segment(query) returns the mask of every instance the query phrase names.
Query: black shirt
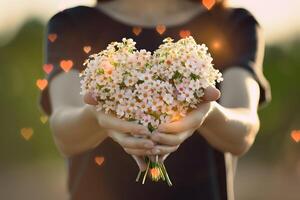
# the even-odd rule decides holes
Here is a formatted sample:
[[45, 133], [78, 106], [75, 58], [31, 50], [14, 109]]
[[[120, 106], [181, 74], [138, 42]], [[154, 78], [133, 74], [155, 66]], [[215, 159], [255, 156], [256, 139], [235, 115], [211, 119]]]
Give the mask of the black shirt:
[[[236, 66], [248, 70], [259, 84], [260, 88], [260, 106], [269, 101], [271, 97], [269, 85], [262, 72], [264, 44], [261, 35], [261, 30], [255, 18], [245, 9], [222, 8], [217, 6], [211, 10], [199, 14], [184, 24], [167, 27], [163, 34], [159, 34], [155, 28], [142, 28], [139, 34], [135, 35], [131, 26], [122, 23], [107, 15], [98, 9], [90, 7], [80, 6], [59, 12], [50, 19], [47, 28], [45, 55], [45, 63], [51, 64], [55, 67], [47, 77], [49, 83], [57, 73], [65, 73], [60, 66], [61, 60], [72, 60], [74, 64], [73, 69], [80, 71], [84, 69], [82, 64], [89, 55], [82, 49], [87, 46], [91, 47], [89, 54], [96, 53], [104, 49], [111, 41], [121, 41], [122, 37], [133, 38], [137, 43], [137, 48], [153, 51], [162, 43], [163, 38], [170, 37], [176, 40], [180, 39], [180, 34], [190, 33], [198, 43], [205, 43], [209, 48], [214, 60], [215, 67], [223, 71], [231, 67]], [[166, 200], [189, 199], [223, 200], [227, 199], [226, 171], [224, 157], [224, 153], [213, 148], [197, 131], [182, 144], [178, 150], [170, 155], [165, 162], [169, 174], [173, 183], [171, 188], [165, 182], [153, 183], [148, 179], [144, 185], [134, 182], [139, 169], [132, 157], [125, 152], [122, 147], [110, 138], [106, 139], [96, 148], [68, 159], [69, 178], [68, 183], [71, 199], [86, 199], [91, 200], [95, 199], [112, 200], [139, 200], [162, 199]], [[47, 114], [51, 115], [51, 103], [49, 98], [48, 87], [41, 94], [41, 106]], [[101, 166], [97, 165], [94, 160], [97, 155], [105, 158]], [[58, 38], [52, 43], [48, 38], [48, 34], [56, 34]], [[216, 86], [220, 88], [221, 84]]]

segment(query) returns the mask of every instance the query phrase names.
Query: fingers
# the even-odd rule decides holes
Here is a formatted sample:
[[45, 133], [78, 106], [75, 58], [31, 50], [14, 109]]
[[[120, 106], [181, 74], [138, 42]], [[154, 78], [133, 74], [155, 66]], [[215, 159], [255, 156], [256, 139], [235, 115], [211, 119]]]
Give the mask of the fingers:
[[207, 87], [204, 91], [204, 96], [201, 98], [204, 102], [215, 101], [219, 99], [221, 94], [219, 90], [216, 88], [212, 86]]
[[162, 155], [171, 153], [175, 151], [179, 148], [180, 145], [172, 146], [160, 145], [156, 145], [152, 150], [148, 150], [147, 153], [147, 154], [151, 153], [149, 154], [158, 155]]
[[140, 138], [131, 136], [125, 133], [122, 133], [114, 130], [110, 130], [108, 134], [114, 141], [120, 144], [123, 148], [138, 149], [146, 149], [144, 150], [150, 149], [154, 147], [154, 142], [149, 139], [145, 138]]
[[[150, 134], [150, 131], [144, 126], [137, 124], [133, 122], [130, 122], [123, 120], [120, 119], [115, 116], [108, 114], [106, 114], [100, 111], [96, 113], [99, 125], [104, 128], [117, 130], [121, 132], [127, 133], [140, 134]], [[95, 105], [99, 104], [97, 102], [89, 92], [88, 94], [84, 95], [84, 102], [91, 105]]]
[[154, 143], [151, 140], [147, 139], [143, 139], [130, 137], [126, 137], [120, 142], [123, 147], [128, 148], [146, 149], [150, 149], [154, 147]]
[[124, 148], [125, 152], [132, 155], [139, 156], [147, 156], [151, 157], [151, 160], [154, 161], [155, 161], [155, 156], [157, 155], [161, 155], [168, 154], [174, 152], [178, 149], [180, 145], [172, 146], [162, 145], [158, 145], [153, 148], [148, 150], [146, 149], [140, 149], [128, 148]]
[[172, 134], [166, 134], [158, 132], [154, 132], [150, 137], [153, 141], [158, 143], [161, 144], [173, 146], [181, 144], [186, 138], [185, 134], [186, 135], [187, 135], [186, 133]]
[[160, 124], [158, 128], [159, 133], [160, 132], [167, 133], [175, 133], [187, 131], [191, 129], [195, 129], [201, 125], [204, 119], [204, 118], [209, 110], [210, 106], [208, 103], [204, 103], [200, 105], [199, 105], [197, 110], [195, 110], [191, 111], [188, 115], [181, 119], [177, 121], [169, 123]]
[[132, 155], [139, 156], [143, 156], [148, 155], [147, 152], [147, 150], [145, 149], [136, 149], [128, 148], [124, 148], [125, 152]]
[[200, 112], [197, 113], [192, 111], [190, 114], [178, 121], [173, 122], [159, 125], [158, 130], [159, 132], [168, 133], [175, 133], [187, 131], [191, 129], [195, 129], [196, 127], [200, 126], [204, 115]]
[[91, 105], [97, 105], [97, 101], [94, 99], [90, 93], [86, 93], [88, 94], [85, 94], [83, 98], [85, 103]]
[[97, 118], [100, 125], [101, 126], [108, 129], [111, 129], [119, 131], [125, 133], [139, 134], [146, 135], [150, 135], [151, 133], [145, 126], [137, 124], [136, 123], [123, 120], [111, 115], [101, 114], [101, 116]]

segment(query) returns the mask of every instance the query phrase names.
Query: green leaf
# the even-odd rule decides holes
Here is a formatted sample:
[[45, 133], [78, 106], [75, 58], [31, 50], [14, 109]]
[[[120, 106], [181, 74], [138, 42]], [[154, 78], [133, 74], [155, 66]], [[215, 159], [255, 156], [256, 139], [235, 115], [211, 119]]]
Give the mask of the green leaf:
[[183, 75], [179, 72], [176, 70], [172, 78], [173, 79], [180, 79], [180, 81], [183, 77]]
[[99, 85], [97, 82], [96, 88], [99, 90], [101, 90], [104, 86], [103, 85]]
[[152, 132], [156, 129], [150, 124], [152, 123], [148, 123], [148, 129], [151, 133]]
[[193, 73], [190, 74], [191, 79], [196, 80], [200, 78], [201, 77]]
[[97, 69], [96, 72], [98, 75], [104, 74], [104, 69], [100, 68], [101, 69]]

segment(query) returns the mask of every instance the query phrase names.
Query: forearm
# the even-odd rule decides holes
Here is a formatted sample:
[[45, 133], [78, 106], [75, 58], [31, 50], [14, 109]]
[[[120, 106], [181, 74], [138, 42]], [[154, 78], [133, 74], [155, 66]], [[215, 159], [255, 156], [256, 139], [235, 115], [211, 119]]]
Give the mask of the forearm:
[[254, 141], [257, 132], [259, 128], [259, 119], [256, 112], [252, 112], [248, 109], [242, 108], [226, 108], [215, 102], [212, 102], [211, 110], [204, 122], [198, 129], [200, 134], [213, 146], [218, 149], [224, 152], [230, 152], [235, 155], [241, 155], [245, 153], [250, 147]]
[[94, 147], [100, 143], [105, 139], [106, 135], [104, 129], [100, 127], [89, 106], [85, 105], [81, 107], [61, 107], [55, 110], [51, 116], [50, 121], [50, 125], [54, 135], [54, 139], [58, 147], [62, 154], [68, 157], [85, 151], [90, 149]]

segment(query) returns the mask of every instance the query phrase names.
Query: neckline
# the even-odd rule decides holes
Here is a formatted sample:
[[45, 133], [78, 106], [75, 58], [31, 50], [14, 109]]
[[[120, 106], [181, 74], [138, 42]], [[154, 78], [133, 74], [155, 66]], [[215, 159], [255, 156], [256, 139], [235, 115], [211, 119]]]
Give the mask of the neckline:
[[182, 23], [170, 25], [158, 24], [155, 26], [143, 26], [136, 24], [128, 24], [123, 22], [119, 20], [115, 17], [105, 12], [97, 7], [97, 3], [94, 7], [93, 5], [93, 9], [95, 9], [97, 13], [98, 13], [117, 24], [126, 27], [131, 27], [129, 28], [135, 27], [139, 27], [143, 29], [144, 30], [155, 30], [158, 25], [163, 25], [168, 29], [179, 29], [183, 27], [187, 26], [191, 24], [196, 20], [202, 16], [206, 15], [207, 13], [212, 12], [213, 8], [212, 10], [207, 10], [204, 8], [200, 11], [184, 22]]

